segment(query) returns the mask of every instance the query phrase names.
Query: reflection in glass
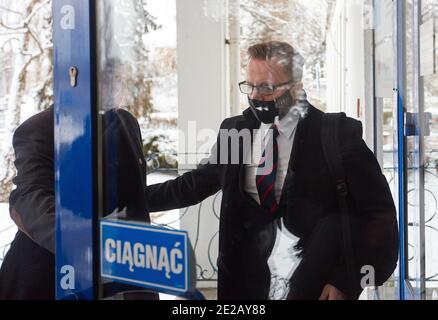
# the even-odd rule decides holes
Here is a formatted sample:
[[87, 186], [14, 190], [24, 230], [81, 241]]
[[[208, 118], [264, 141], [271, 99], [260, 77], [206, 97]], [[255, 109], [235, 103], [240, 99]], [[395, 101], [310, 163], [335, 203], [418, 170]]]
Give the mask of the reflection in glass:
[[[393, 22], [394, 17], [393, 2], [390, 0], [374, 1], [374, 37], [375, 65], [374, 63], [375, 85], [375, 98], [377, 117], [381, 122], [377, 121], [374, 125], [381, 129], [376, 131], [379, 138], [381, 134], [380, 150], [377, 152], [382, 154], [382, 168], [391, 189], [396, 207], [398, 207], [397, 151], [397, 103], [394, 97], [394, 85], [396, 73], [394, 68], [396, 55], [394, 44]], [[376, 299], [396, 299], [395, 287], [397, 281], [390, 279], [385, 285], [376, 292]]]
[[[424, 170], [424, 194], [425, 236], [425, 241], [426, 245], [425, 249], [426, 299], [438, 299], [438, 211], [438, 137], [438, 76], [436, 68], [431, 69], [422, 76], [419, 83], [420, 101], [420, 106], [424, 111], [424, 122], [423, 126], [424, 138], [424, 163], [422, 163]], [[421, 25], [430, 23], [433, 24], [433, 32], [436, 36], [438, 30], [436, 20], [438, 13], [438, 7], [436, 1], [422, 1], [421, 16]], [[420, 70], [425, 70], [428, 66], [429, 60], [423, 61], [427, 66], [420, 66]], [[427, 34], [420, 35], [420, 39], [427, 41]], [[437, 61], [436, 51], [431, 58]]]
[[[176, 149], [176, 112], [168, 112], [167, 122], [160, 116], [166, 107], [176, 111], [176, 30], [172, 30], [173, 23], [164, 26], [160, 23], [169, 18], [175, 20], [175, 0], [96, 0], [96, 22], [97, 72], [98, 130], [97, 134], [98, 146], [98, 213], [101, 218], [120, 219], [150, 223], [148, 204], [145, 194], [147, 165], [151, 163], [157, 167], [174, 167], [175, 163], [168, 164], [165, 159], [172, 158], [166, 155], [160, 155], [160, 152], [169, 150], [172, 156]], [[131, 293], [138, 287], [129, 287], [102, 279], [101, 295], [106, 298], [122, 290]], [[163, 41], [163, 34], [175, 36], [167, 39]], [[145, 299], [157, 298], [147, 293]], [[155, 17], [152, 12], [161, 14], [159, 18]], [[152, 159], [149, 163], [144, 155]], [[168, 11], [163, 14], [163, 8]], [[151, 180], [158, 180], [155, 176]]]

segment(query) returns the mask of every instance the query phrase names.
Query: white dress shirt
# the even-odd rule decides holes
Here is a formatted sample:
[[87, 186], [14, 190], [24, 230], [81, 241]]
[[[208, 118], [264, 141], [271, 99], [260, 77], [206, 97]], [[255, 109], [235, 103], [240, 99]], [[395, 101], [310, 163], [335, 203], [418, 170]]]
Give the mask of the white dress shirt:
[[[277, 138], [278, 150], [278, 165], [275, 184], [275, 194], [277, 203], [279, 203], [284, 182], [287, 172], [295, 134], [296, 129], [299, 119], [299, 114], [298, 116], [292, 107], [288, 114], [280, 120], [277, 116], [274, 122], [278, 128], [279, 134]], [[260, 204], [259, 196], [256, 185], [256, 173], [264, 148], [264, 136], [268, 142], [267, 136], [272, 125], [262, 123], [259, 130], [256, 133], [254, 137], [252, 152], [252, 158], [249, 152], [247, 156], [245, 168], [245, 191], [256, 201]]]
[[[286, 299], [289, 291], [289, 281], [292, 275], [299, 263], [300, 259], [296, 256], [297, 252], [294, 248], [299, 239], [287, 230], [281, 217], [279, 223], [275, 243], [271, 254], [268, 260], [268, 264], [271, 275], [269, 299], [274, 300], [282, 300]], [[280, 120], [277, 116], [274, 122], [278, 128], [279, 134], [277, 138], [278, 148], [278, 165], [275, 183], [275, 196], [278, 204], [280, 201], [283, 185], [286, 177], [297, 125], [299, 121], [299, 114], [292, 107], [288, 114]], [[267, 134], [272, 125], [262, 123], [260, 128], [255, 134], [253, 143], [252, 154], [248, 154], [245, 167], [245, 191], [256, 201], [260, 204], [259, 196], [256, 185], [256, 178], [257, 170], [264, 148], [262, 136], [268, 141]]]

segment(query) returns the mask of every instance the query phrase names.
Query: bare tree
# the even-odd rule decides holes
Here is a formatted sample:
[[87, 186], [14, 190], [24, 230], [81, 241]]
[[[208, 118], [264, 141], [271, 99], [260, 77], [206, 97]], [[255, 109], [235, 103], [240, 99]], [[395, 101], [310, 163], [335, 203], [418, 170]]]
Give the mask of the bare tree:
[[[50, 66], [52, 48], [51, 33], [51, 0], [28, 0], [17, 2], [12, 1], [4, 2], [0, 9], [0, 36], [5, 39], [0, 48], [2, 55], [7, 49], [11, 50], [9, 56], [13, 58], [10, 75], [9, 88], [3, 112], [4, 121], [3, 134], [4, 134], [0, 150], [0, 155], [2, 172], [0, 183], [0, 201], [6, 201], [12, 187], [11, 181], [15, 173], [13, 164], [14, 158], [11, 142], [13, 132], [20, 123], [22, 107], [32, 90], [38, 93], [47, 92], [52, 82], [52, 73], [50, 67], [43, 71], [39, 66], [44, 65]], [[42, 102], [42, 106], [47, 106], [52, 99], [49, 93]], [[14, 22], [10, 22], [8, 16], [15, 16]]]
[[315, 0], [311, 1], [299, 0], [278, 0], [274, 2], [270, 0], [242, 0], [240, 5], [243, 24], [242, 27], [242, 41], [244, 48], [255, 42], [274, 40], [282, 40], [291, 43], [306, 59], [307, 66], [313, 66], [319, 63], [322, 67], [325, 63], [325, 42], [327, 26], [327, 14], [334, 0]]
[[[98, 16], [106, 18], [105, 23], [99, 24], [99, 51], [100, 69], [103, 75], [100, 97], [106, 107], [122, 106], [128, 110], [136, 117], [147, 117], [152, 110], [151, 91], [152, 83], [147, 65], [149, 52], [143, 40], [143, 36], [151, 30], [160, 28], [146, 9], [147, 0], [131, 0], [122, 2], [113, 0], [102, 2]], [[124, 16], [123, 26], [118, 25]]]
[[[52, 14], [51, 9], [53, 0], [3, 0], [0, 6], [0, 52], [2, 61], [10, 60], [0, 66], [8, 77], [1, 79], [0, 73], [0, 84], [8, 88], [0, 88], [6, 91], [5, 98], [0, 100], [0, 121], [4, 120], [3, 131], [3, 138], [0, 144], [0, 158], [2, 162], [0, 166], [0, 202], [6, 202], [12, 188], [12, 179], [15, 174], [12, 144], [12, 137], [13, 133], [23, 119], [22, 112], [25, 105], [33, 109], [27, 115], [49, 107], [53, 102], [53, 67]], [[112, 80], [123, 86], [126, 100], [124, 105], [136, 116], [147, 116], [152, 109], [151, 94], [151, 84], [146, 67], [148, 51], [142, 40], [142, 36], [151, 30], [159, 27], [146, 9], [147, 0], [111, 1], [104, 1], [105, 16], [109, 16], [114, 4], [129, 7], [129, 16], [125, 22], [129, 30], [127, 38], [132, 44], [130, 51], [131, 59], [135, 63], [119, 60], [115, 61], [114, 71]], [[113, 29], [106, 25], [99, 35], [104, 38], [107, 48], [114, 40]], [[105, 51], [99, 53], [105, 55]], [[123, 56], [124, 52], [118, 56]]]

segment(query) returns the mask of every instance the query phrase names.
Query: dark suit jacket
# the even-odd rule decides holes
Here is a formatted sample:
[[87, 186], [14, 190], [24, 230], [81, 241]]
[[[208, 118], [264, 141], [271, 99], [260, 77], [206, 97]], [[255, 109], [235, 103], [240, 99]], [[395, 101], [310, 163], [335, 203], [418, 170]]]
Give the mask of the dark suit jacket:
[[[54, 128], [53, 107], [50, 108], [30, 118], [17, 128], [13, 137], [13, 145], [15, 150], [17, 174], [13, 181], [16, 186], [10, 196], [10, 213], [19, 230], [4, 260], [0, 273], [0, 299], [54, 299], [54, 289], [55, 216], [54, 153]], [[144, 193], [146, 185], [146, 163], [143, 155], [141, 133], [136, 119], [126, 111], [120, 109], [108, 111], [101, 119], [103, 126], [103, 178], [105, 187], [104, 194], [104, 215], [111, 213], [116, 209], [126, 209], [128, 218], [149, 221], [148, 209]]]
[[[218, 299], [266, 299], [269, 285], [266, 260], [275, 240], [274, 220], [279, 217], [272, 216], [255, 204], [244, 191], [244, 167], [240, 156], [240, 164], [214, 164], [211, 160], [197, 169], [180, 176], [174, 180], [148, 187], [150, 211], [166, 210], [194, 205], [220, 190], [223, 192], [221, 207], [219, 238], [218, 279]], [[347, 117], [341, 125], [340, 131], [343, 162], [349, 191], [349, 203], [351, 211], [361, 220], [360, 225], [371, 225], [371, 229], [367, 229], [363, 232], [357, 231], [356, 235], [361, 235], [360, 245], [355, 247], [361, 264], [368, 263], [376, 266], [377, 284], [381, 284], [392, 274], [397, 260], [397, 230], [395, 206], [386, 180], [376, 159], [363, 140], [361, 122]], [[281, 210], [286, 225], [291, 232], [300, 238], [300, 245], [305, 256], [307, 242], [318, 223], [327, 217], [338, 216], [339, 212], [335, 188], [330, 176], [321, 145], [320, 130], [323, 113], [308, 104], [308, 116], [299, 121], [292, 150], [287, 176], [284, 183]], [[220, 129], [258, 129], [260, 125], [251, 112], [247, 109], [243, 115], [224, 120]], [[343, 290], [347, 287], [345, 269], [339, 258], [339, 263], [332, 269], [328, 282]], [[220, 157], [220, 135], [212, 153]], [[383, 264], [385, 268], [378, 268], [378, 263]], [[240, 142], [240, 154], [242, 154], [242, 142]]]

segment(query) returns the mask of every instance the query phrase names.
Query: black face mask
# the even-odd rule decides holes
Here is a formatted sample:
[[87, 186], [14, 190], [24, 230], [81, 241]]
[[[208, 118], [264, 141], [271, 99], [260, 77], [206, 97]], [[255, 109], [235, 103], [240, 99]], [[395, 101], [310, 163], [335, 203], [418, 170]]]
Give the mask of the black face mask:
[[257, 119], [262, 122], [266, 124], [270, 124], [274, 122], [275, 117], [279, 115], [279, 110], [284, 108], [288, 108], [292, 106], [294, 102], [289, 90], [288, 89], [285, 93], [275, 100], [271, 101], [262, 101], [248, 98], [249, 104]]

